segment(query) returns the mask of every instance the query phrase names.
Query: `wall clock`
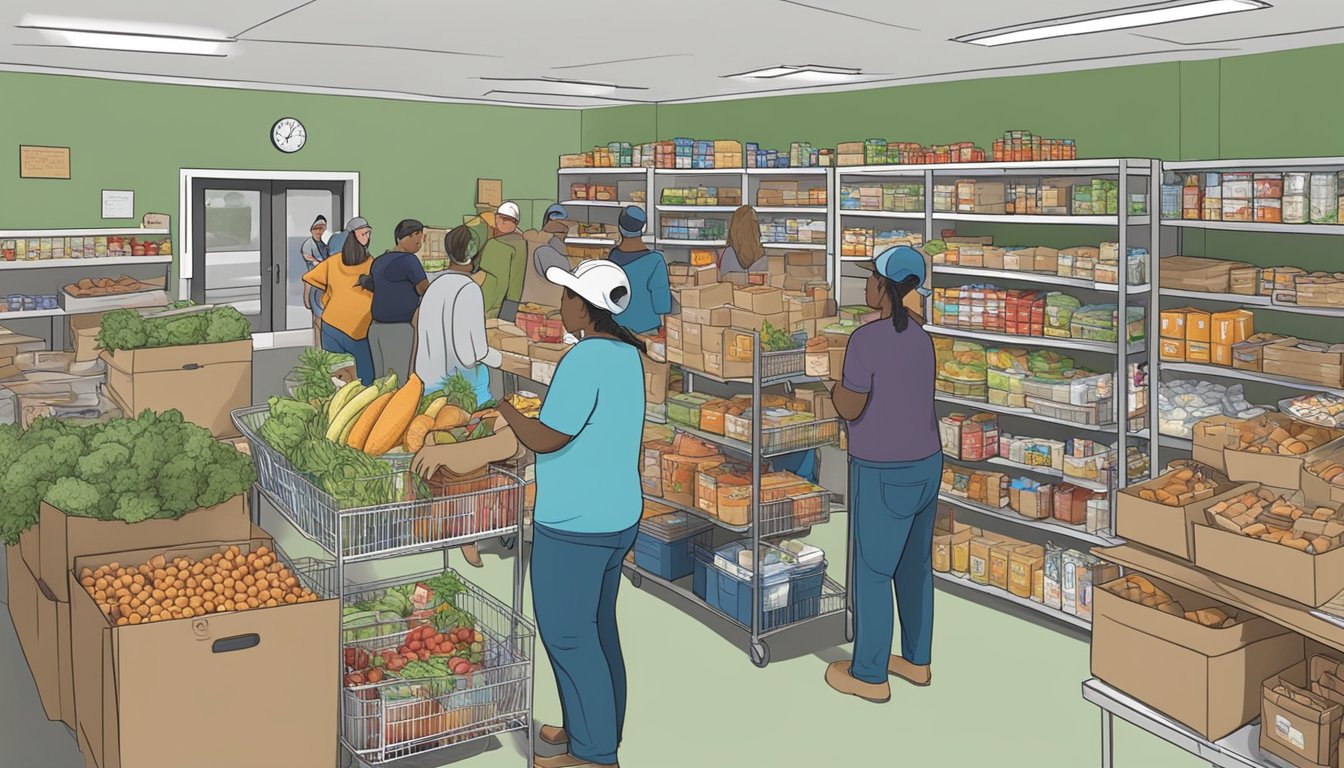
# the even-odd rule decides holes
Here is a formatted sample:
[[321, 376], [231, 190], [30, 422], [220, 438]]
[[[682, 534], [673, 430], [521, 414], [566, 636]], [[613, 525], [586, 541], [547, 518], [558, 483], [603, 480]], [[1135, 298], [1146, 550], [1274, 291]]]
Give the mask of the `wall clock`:
[[298, 119], [291, 117], [285, 117], [276, 121], [271, 130], [271, 140], [276, 149], [288, 154], [298, 152], [306, 144], [306, 129]]

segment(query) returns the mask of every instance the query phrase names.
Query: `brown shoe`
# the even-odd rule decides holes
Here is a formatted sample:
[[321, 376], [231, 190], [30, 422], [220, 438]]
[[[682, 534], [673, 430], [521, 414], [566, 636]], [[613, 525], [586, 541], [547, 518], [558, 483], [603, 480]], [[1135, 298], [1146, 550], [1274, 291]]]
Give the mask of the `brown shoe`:
[[889, 673], [894, 674], [914, 685], [920, 687], [928, 687], [931, 683], [931, 671], [929, 665], [915, 665], [900, 656], [892, 655], [889, 661], [888, 669]]
[[464, 544], [460, 549], [462, 555], [466, 562], [473, 567], [478, 568], [484, 567], [476, 544]]
[[542, 725], [538, 734], [539, 738], [545, 743], [554, 746], [560, 746], [568, 744], [569, 740], [568, 734], [563, 727], [552, 726], [548, 725]]
[[[568, 753], [552, 757], [534, 757], [534, 768], [597, 768], [600, 764], [587, 762]], [[619, 764], [613, 764], [609, 766], [602, 766], [602, 768], [619, 768]]]
[[885, 703], [890, 701], [890, 687], [888, 683], [874, 684], [862, 681], [853, 677], [851, 673], [851, 662], [839, 661], [828, 666], [825, 676], [825, 680], [830, 687], [843, 694], [855, 696], [873, 703]]

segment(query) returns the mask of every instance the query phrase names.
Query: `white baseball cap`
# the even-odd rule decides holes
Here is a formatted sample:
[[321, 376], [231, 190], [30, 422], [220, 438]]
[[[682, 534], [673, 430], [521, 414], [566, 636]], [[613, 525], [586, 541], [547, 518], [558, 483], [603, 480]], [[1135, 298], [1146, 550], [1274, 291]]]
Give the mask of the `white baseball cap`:
[[520, 221], [520, 214], [519, 209], [516, 203], [509, 201], [501, 204], [497, 209], [496, 214], [500, 216], [508, 217], [516, 221]]
[[604, 260], [588, 260], [579, 264], [572, 273], [558, 266], [549, 267], [544, 275], [550, 282], [569, 289], [593, 305], [617, 315], [621, 313], [628, 307], [630, 300], [630, 287], [628, 278], [624, 270], [613, 262]]

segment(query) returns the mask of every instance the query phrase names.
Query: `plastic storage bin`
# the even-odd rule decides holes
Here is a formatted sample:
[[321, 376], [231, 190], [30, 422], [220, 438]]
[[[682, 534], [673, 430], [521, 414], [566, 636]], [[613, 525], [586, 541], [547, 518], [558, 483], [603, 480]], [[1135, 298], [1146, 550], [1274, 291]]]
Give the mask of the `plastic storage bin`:
[[713, 524], [678, 512], [642, 520], [633, 550], [636, 564], [641, 568], [663, 579], [674, 581], [692, 575], [694, 570], [694, 560], [693, 547], [698, 537], [712, 529]]
[[789, 622], [805, 621], [819, 615], [827, 565], [823, 562], [814, 566], [803, 568], [795, 568], [791, 576], [789, 592]]
[[[733, 573], [716, 566], [716, 562], [736, 564], [736, 552], [745, 548], [735, 542], [713, 554], [703, 547], [696, 547], [695, 579], [692, 587], [711, 607], [744, 627], [751, 626], [752, 576], [748, 570], [733, 566]], [[791, 567], [781, 563], [767, 565], [762, 576], [761, 611], [758, 630], [765, 631], [787, 624], [790, 620], [790, 597]], [[698, 582], [702, 570], [705, 576], [703, 585]]]

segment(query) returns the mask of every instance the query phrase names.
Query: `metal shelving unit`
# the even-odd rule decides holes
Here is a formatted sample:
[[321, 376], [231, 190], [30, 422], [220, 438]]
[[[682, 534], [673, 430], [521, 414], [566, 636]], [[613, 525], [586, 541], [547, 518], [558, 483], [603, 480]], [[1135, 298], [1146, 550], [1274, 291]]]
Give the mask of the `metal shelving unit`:
[[[1229, 232], [1327, 236], [1344, 236], [1344, 224], [1305, 224], [1164, 219], [1159, 222], [1164, 231], [1151, 280], [1160, 286], [1160, 266], [1164, 256], [1182, 254], [1186, 232], [1223, 231]], [[1344, 170], [1344, 157], [1322, 157], [1318, 158], [1273, 158], [1176, 162], [1162, 163], [1162, 173], [1181, 175], [1206, 171], [1231, 172], [1253, 172], [1257, 171], [1334, 173]], [[1207, 364], [1162, 361], [1158, 363], [1159, 378], [1164, 379], [1169, 374], [1179, 374], [1200, 379], [1215, 379], [1259, 385], [1283, 391], [1283, 397], [1295, 392], [1330, 392], [1344, 396], [1344, 389], [1260, 372]], [[1159, 306], [1176, 305], [1175, 300], [1200, 302], [1252, 309], [1257, 313], [1270, 312], [1298, 315], [1324, 319], [1344, 319], [1344, 310], [1326, 307], [1302, 307], [1277, 303], [1267, 296], [1166, 289], [1158, 287]], [[1181, 453], [1189, 453], [1191, 440], [1162, 435], [1159, 442], [1162, 448]], [[1156, 338], [1155, 325], [1149, 332]], [[1156, 453], [1152, 464], [1159, 465]], [[1155, 434], [1159, 428], [1155, 424], [1151, 428]], [[1216, 259], [1217, 253], [1205, 254]]]
[[[412, 476], [409, 455], [384, 456], [388, 475], [361, 482], [385, 485], [388, 496], [406, 500], [353, 509], [326, 493], [258, 435], [270, 409], [264, 405], [235, 410], [231, 418], [247, 442], [258, 474], [250, 498], [255, 523], [259, 523], [262, 497], [303, 537], [324, 553], [306, 573], [346, 606], [377, 589], [406, 583], [413, 578], [363, 583], [350, 576], [348, 566], [440, 551], [447, 571], [449, 549], [493, 538], [513, 537], [515, 543], [523, 540], [523, 480], [494, 466], [481, 481], [459, 493], [434, 494]], [[527, 732], [527, 765], [532, 765], [533, 662], [536, 629], [523, 615], [524, 564], [521, 550], [515, 557], [511, 608], [471, 585], [460, 609], [474, 609], [479, 631], [486, 635], [486, 655], [495, 663], [466, 680], [454, 678], [453, 689], [420, 694], [412, 699], [388, 704], [380, 689], [396, 685], [396, 681], [348, 689], [344, 682], [344, 658], [336, 673], [341, 682], [340, 735], [342, 746], [364, 764], [388, 765], [433, 751], [515, 731]], [[424, 719], [434, 705], [446, 713], [464, 705], [471, 714], [471, 722], [454, 722], [445, 713], [440, 731], [395, 739], [396, 722]], [[346, 637], [342, 626], [336, 639], [344, 649]]]
[[[800, 532], [829, 520], [829, 502], [821, 517], [800, 520], [793, 515], [790, 501], [768, 502], [762, 501], [761, 484], [766, 458], [781, 453], [816, 449], [838, 442], [839, 430], [809, 442], [793, 443], [773, 454], [764, 449], [768, 432], [816, 425], [819, 434], [828, 420], [769, 430], [762, 427], [762, 408], [755, 406], [752, 410], [751, 441], [742, 441], [673, 424], [669, 426], [736, 452], [751, 465], [752, 487], [749, 524], [743, 526], [731, 525], [701, 510], [645, 495], [650, 500], [705, 519], [735, 534], [748, 534], [752, 553], [759, 553], [764, 539], [782, 537]], [[763, 627], [761, 568], [753, 568], [751, 582], [751, 625], [739, 625], [749, 633], [748, 655], [756, 666], [765, 667], [771, 658], [767, 639], [776, 634], [849, 610], [850, 600], [847, 588], [828, 577], [824, 578], [820, 609], [816, 615], [799, 621], [771, 622]], [[695, 378], [701, 377], [717, 383], [749, 387], [753, 403], [763, 403], [762, 391], [770, 385], [810, 380], [802, 371], [803, 358], [797, 355], [797, 365], [789, 368], [792, 359], [777, 353], [762, 353], [759, 333], [753, 333], [753, 361], [751, 379], [726, 379], [710, 376], [682, 364], [684, 391], [695, 392]], [[623, 567], [633, 586], [639, 588], [646, 579], [665, 588], [699, 606], [712, 609], [708, 602], [684, 586], [662, 579], [628, 560]], [[846, 621], [847, 634], [852, 622]]]
[[979, 593], [1034, 612], [1053, 621], [1057, 621], [1074, 628], [1090, 632], [1091, 624], [1086, 620], [1060, 610], [1053, 609], [1035, 601], [1017, 596], [1009, 592], [986, 585], [979, 584], [966, 577], [955, 574], [935, 571], [933, 575], [937, 580]]
[[1098, 546], [1108, 546], [1116, 544], [1118, 540], [1111, 538], [1104, 533], [1090, 533], [1082, 526], [1069, 525], [1048, 519], [1038, 520], [1022, 517], [1008, 508], [992, 508], [944, 493], [939, 493], [939, 501], [979, 515], [1046, 532], [1066, 536], [1075, 541]]

